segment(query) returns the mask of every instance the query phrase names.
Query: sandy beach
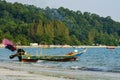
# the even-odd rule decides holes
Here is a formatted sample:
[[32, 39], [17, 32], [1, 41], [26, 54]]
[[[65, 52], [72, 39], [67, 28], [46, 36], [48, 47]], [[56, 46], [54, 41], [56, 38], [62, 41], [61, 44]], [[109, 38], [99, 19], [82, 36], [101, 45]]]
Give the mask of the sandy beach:
[[[41, 68], [39, 68], [37, 67], [38, 68], [28, 66], [27, 64], [21, 63], [7, 63], [7, 65], [5, 61], [5, 63], [3, 62], [1, 63], [0, 61], [0, 80], [69, 80], [71, 79], [67, 79], [60, 77], [51, 76], [47, 75], [51, 72], [47, 73], [44, 73], [44, 70]], [[36, 69], [38, 69], [38, 71], [41, 70], [39, 71], [41, 72], [36, 72], [37, 70]], [[33, 70], [35, 69], [36, 71]], [[41, 71], [42, 69], [42, 73]]]
[[15, 63], [11, 62], [6, 62], [0, 61], [0, 80], [119, 80], [120, 78], [120, 73], [104, 72], [94, 71], [90, 71], [74, 70], [70, 69], [58, 68], [43, 66], [37, 65], [34, 63], [30, 63], [14, 62]]

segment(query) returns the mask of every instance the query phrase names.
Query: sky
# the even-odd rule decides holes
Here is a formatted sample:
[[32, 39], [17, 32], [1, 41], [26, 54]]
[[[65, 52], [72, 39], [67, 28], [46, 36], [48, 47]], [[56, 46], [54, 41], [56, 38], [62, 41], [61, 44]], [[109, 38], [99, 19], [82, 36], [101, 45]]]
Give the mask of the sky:
[[102, 17], [112, 16], [111, 17], [112, 19], [116, 21], [120, 22], [120, 0], [5, 0], [8, 2], [17, 2], [25, 4], [33, 5], [37, 7], [44, 8], [48, 7], [47, 6], [51, 8], [57, 8], [62, 7], [67, 8], [71, 10], [78, 11], [78, 10], [82, 12], [82, 13], [86, 12], [90, 12], [91, 14], [93, 13], [97, 14]]

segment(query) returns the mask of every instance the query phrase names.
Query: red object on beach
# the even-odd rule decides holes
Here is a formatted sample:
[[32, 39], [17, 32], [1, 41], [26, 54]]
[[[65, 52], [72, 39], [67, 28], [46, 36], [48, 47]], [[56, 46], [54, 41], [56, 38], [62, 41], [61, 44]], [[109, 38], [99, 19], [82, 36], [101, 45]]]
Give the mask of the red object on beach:
[[7, 39], [3, 39], [2, 44], [4, 44], [5, 48], [10, 49], [8, 50], [15, 51], [17, 49], [12, 42]]

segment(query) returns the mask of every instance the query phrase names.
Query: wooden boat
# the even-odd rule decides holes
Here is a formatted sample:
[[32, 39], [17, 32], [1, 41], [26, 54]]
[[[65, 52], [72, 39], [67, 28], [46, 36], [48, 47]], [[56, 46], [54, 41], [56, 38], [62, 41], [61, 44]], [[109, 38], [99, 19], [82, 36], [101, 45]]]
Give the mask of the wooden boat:
[[108, 46], [105, 48], [110, 49], [115, 49], [115, 46]]
[[75, 61], [81, 54], [85, 53], [87, 49], [85, 49], [80, 52], [76, 52], [76, 51], [69, 53], [65, 55], [57, 55], [59, 56], [51, 55], [47, 55], [49, 56], [41, 55], [43, 56], [39, 55], [31, 55], [25, 52], [21, 49], [19, 49], [17, 53], [10, 56], [10, 60], [11, 59], [17, 56], [19, 60], [19, 61], [26, 62], [38, 62], [36, 61], [41, 60], [54, 61], [58, 61], [62, 62], [67, 61]]
[[67, 61], [76, 60], [81, 54], [85, 53], [87, 49], [86, 48], [82, 51], [79, 52], [77, 51], [72, 52], [65, 55], [60, 56], [62, 55], [59, 56], [51, 55], [46, 56], [42, 55], [43, 56], [39, 55], [31, 55], [27, 53], [22, 49], [17, 49], [16, 46], [14, 46], [14, 44], [10, 41], [7, 39], [3, 39], [2, 44], [4, 44], [5, 48], [6, 48], [12, 51], [16, 51], [17, 50], [17, 53], [14, 54], [9, 56], [11, 60], [12, 59], [15, 57], [18, 57], [19, 61], [26, 62], [35, 62], [39, 60], [55, 61]]

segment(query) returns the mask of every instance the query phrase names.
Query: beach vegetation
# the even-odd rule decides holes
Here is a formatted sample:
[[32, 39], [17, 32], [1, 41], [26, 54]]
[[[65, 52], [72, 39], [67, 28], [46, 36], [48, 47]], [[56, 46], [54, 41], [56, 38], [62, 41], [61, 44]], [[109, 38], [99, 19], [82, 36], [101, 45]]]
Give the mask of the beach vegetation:
[[4, 39], [2, 38], [7, 38], [11, 40], [15, 43], [19, 43], [22, 45], [28, 45], [31, 43], [40, 43], [44, 42], [49, 45], [50, 44], [58, 45], [58, 44], [62, 45], [66, 44], [73, 45], [99, 45], [120, 45], [120, 22], [114, 21], [110, 16], [104, 17], [102, 17], [94, 13], [77, 11], [74, 11], [67, 8], [61, 7], [57, 9], [53, 8], [46, 7], [45, 9], [31, 5], [23, 4], [15, 2], [15, 3], [6, 2], [5, 0], [0, 0], [0, 40]]

